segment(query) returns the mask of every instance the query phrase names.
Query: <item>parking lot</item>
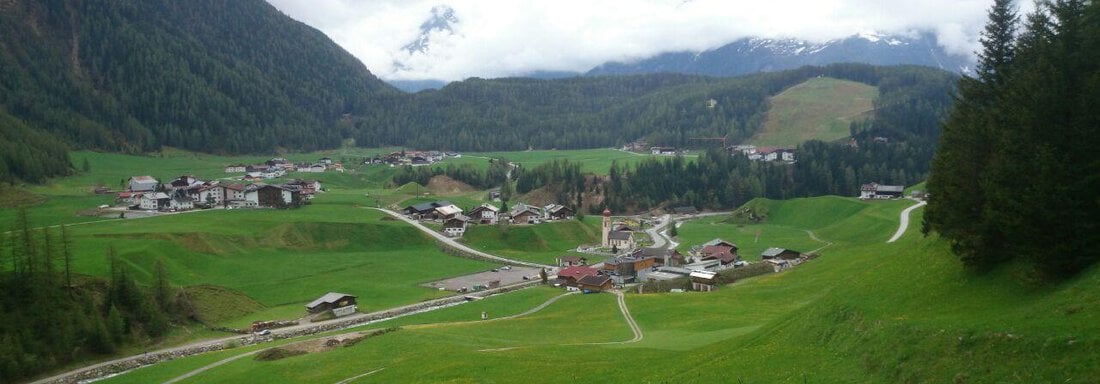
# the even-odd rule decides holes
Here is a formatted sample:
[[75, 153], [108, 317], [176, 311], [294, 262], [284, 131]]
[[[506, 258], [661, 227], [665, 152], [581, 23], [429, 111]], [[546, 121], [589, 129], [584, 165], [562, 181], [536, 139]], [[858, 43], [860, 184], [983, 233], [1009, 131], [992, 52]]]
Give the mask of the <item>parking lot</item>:
[[525, 281], [524, 277], [531, 279], [539, 279], [539, 269], [535, 268], [510, 266], [505, 269], [497, 269], [495, 271], [488, 271], [432, 282], [423, 286], [439, 289], [440, 288], [451, 291], [459, 291], [464, 287], [470, 291], [474, 291], [475, 286], [489, 286], [491, 281], [499, 281], [500, 286], [503, 286], [515, 283]]

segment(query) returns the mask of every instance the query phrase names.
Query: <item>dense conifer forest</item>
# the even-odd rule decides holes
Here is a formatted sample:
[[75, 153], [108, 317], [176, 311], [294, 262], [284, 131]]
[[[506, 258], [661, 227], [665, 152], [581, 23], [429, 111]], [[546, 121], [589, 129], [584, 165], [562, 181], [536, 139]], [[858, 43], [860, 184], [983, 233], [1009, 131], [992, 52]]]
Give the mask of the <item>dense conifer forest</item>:
[[117, 349], [167, 334], [172, 321], [182, 322], [193, 316], [193, 310], [185, 294], [170, 285], [165, 267], [158, 261], [155, 268], [155, 281], [151, 287], [138, 286], [113, 249], [104, 249], [104, 257], [109, 259], [110, 271], [107, 279], [72, 274], [73, 245], [66, 227], [33, 229], [25, 211], [20, 211], [16, 229], [0, 237], [0, 258], [5, 264], [0, 279], [0, 380], [10, 382], [26, 378], [75, 361], [114, 353]]
[[977, 77], [960, 80], [959, 100], [946, 122], [927, 188], [933, 195], [925, 217], [927, 228], [947, 237], [964, 264], [976, 271], [987, 271], [1005, 264], [1030, 266], [1022, 275], [1033, 281], [1051, 281], [1071, 276], [1100, 259], [1100, 150], [1100, 133], [1100, 27], [1100, 3], [1074, 0], [1040, 2], [1036, 12], [1020, 17], [1010, 1], [998, 0], [991, 10], [983, 38]]

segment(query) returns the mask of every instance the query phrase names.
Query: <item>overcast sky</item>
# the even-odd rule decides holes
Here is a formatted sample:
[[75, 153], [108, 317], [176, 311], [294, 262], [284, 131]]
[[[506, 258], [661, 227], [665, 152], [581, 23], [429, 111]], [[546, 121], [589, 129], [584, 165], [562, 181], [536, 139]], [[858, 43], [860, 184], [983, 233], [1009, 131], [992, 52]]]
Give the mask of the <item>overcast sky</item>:
[[[281, 11], [322, 31], [366, 64], [373, 73], [386, 80], [490, 78], [543, 70], [585, 71], [607, 61], [626, 61], [669, 51], [712, 49], [743, 37], [792, 37], [820, 42], [872, 31], [882, 34], [926, 30], [934, 32], [950, 53], [972, 54], [978, 48], [977, 40], [992, 0], [580, 0], [267, 0]], [[420, 25], [430, 17], [433, 6], [450, 5], [459, 20], [452, 33], [434, 33], [427, 53], [408, 54], [401, 48], [418, 37]], [[1031, 10], [1030, 1], [1020, 2], [1021, 12]]]

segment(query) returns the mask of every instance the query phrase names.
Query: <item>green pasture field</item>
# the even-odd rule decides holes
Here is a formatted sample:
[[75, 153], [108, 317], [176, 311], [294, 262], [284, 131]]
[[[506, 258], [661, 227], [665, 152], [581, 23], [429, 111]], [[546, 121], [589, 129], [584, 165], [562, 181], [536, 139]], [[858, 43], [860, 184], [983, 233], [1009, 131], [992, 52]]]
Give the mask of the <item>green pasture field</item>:
[[264, 310], [224, 323], [238, 328], [254, 320], [296, 318], [304, 314], [303, 304], [330, 291], [356, 294], [363, 298], [358, 304], [362, 311], [373, 311], [441, 296], [440, 292], [417, 286], [430, 281], [489, 269], [491, 264], [444, 255], [423, 233], [377, 211], [336, 205], [316, 204], [296, 210], [214, 210], [72, 227], [72, 231], [77, 250], [74, 265], [75, 272], [100, 276], [107, 275], [106, 249], [115, 247], [124, 263], [139, 281], [151, 282], [154, 262], [159, 259], [166, 264], [172, 283], [184, 286], [204, 284], [226, 287], [240, 292], [264, 305]]
[[[912, 201], [861, 201], [833, 196], [780, 202], [759, 200], [751, 203], [769, 210], [768, 222], [758, 225], [765, 235], [778, 229], [813, 230], [823, 240], [835, 242], [816, 259], [784, 272], [747, 279], [709, 293], [628, 294], [626, 302], [645, 336], [640, 342], [623, 344], [571, 345], [576, 343], [625, 341], [631, 337], [611, 294], [572, 295], [531, 316], [489, 323], [467, 323], [477, 308], [460, 306], [431, 313], [431, 321], [453, 321], [465, 323], [409, 327], [344, 348], [269, 362], [242, 359], [194, 377], [188, 382], [336, 382], [382, 368], [354, 382], [552, 382], [569, 381], [630, 382], [1014, 382], [1047, 383], [1100, 382], [1100, 272], [1094, 267], [1076, 278], [1054, 286], [1032, 287], [1015, 280], [1015, 265], [977, 276], [963, 270], [943, 239], [922, 236], [915, 225], [897, 243], [884, 243], [896, 228], [898, 213]], [[537, 304], [546, 296], [517, 299], [524, 306]], [[182, 373], [186, 369], [154, 366], [147, 370], [169, 369]], [[699, 226], [738, 225], [704, 221]], [[922, 210], [916, 210], [911, 220], [919, 224]]]
[[834, 141], [849, 136], [849, 123], [869, 117], [873, 109], [873, 100], [879, 95], [876, 87], [851, 81], [828, 78], [814, 78], [786, 90], [770, 99], [771, 106], [762, 131], [752, 138], [746, 143], [761, 146], [793, 147], [808, 140]]
[[642, 154], [612, 149], [585, 149], [583, 150], [537, 150], [517, 152], [493, 152], [464, 154], [462, 158], [503, 158], [527, 168], [532, 168], [544, 163], [554, 160], [567, 160], [581, 163], [581, 172], [592, 173], [599, 175], [607, 175], [613, 161], [622, 167], [635, 164], [646, 158], [655, 157], [647, 153]]
[[577, 220], [550, 222], [533, 225], [476, 225], [469, 228], [463, 236], [462, 242], [473, 248], [505, 257], [546, 264], [555, 265], [557, 258], [566, 255], [579, 255], [574, 251], [580, 244], [594, 244], [600, 241], [599, 217], [586, 217], [582, 221]]

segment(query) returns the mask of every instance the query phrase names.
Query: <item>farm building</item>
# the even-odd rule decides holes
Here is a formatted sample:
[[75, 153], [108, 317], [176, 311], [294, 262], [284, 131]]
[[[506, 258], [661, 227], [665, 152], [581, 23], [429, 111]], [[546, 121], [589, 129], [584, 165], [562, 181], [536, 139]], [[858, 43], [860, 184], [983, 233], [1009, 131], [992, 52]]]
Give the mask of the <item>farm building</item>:
[[661, 266], [679, 267], [686, 263], [684, 256], [674, 249], [648, 248], [641, 248], [634, 251], [633, 256], [638, 257], [652, 257], [655, 259], [656, 265]]
[[564, 267], [576, 266], [587, 265], [587, 259], [579, 256], [563, 256], [558, 259], [558, 265]]
[[442, 232], [449, 237], [455, 237], [462, 236], [467, 228], [470, 221], [470, 218], [461, 214], [457, 214], [445, 220], [444, 219]]
[[541, 215], [541, 210], [537, 207], [524, 204], [518, 204], [510, 211], [511, 222], [514, 224], [536, 224], [540, 222]]
[[451, 202], [444, 200], [423, 203], [407, 206], [403, 211], [406, 215], [413, 216], [432, 216], [438, 207], [453, 206]]
[[147, 210], [152, 210], [167, 209], [170, 205], [171, 197], [162, 192], [156, 192], [154, 193], [147, 193], [142, 195], [139, 201], [140, 209]]
[[593, 268], [581, 266], [571, 266], [558, 271], [557, 276], [558, 282], [564, 285], [575, 286], [581, 278], [588, 276], [593, 276], [598, 275], [598, 271]]
[[331, 310], [337, 317], [353, 313], [357, 307], [356, 296], [348, 294], [334, 292], [330, 292], [311, 302], [305, 306], [308, 313], [312, 314], [316, 314]]
[[860, 199], [884, 199], [901, 198], [903, 195], [904, 186], [894, 185], [882, 185], [872, 182], [872, 183], [861, 185]]
[[490, 204], [482, 204], [470, 211], [469, 216], [474, 222], [482, 224], [496, 224], [498, 218], [499, 208]]
[[603, 275], [589, 275], [591, 276], [586, 276], [577, 281], [577, 286], [583, 290], [595, 292], [601, 292], [612, 288], [611, 279], [610, 277]]
[[550, 204], [545, 207], [546, 219], [551, 220], [568, 220], [573, 218], [575, 213], [571, 208], [564, 206], [556, 204]]
[[135, 176], [130, 178], [129, 183], [129, 190], [133, 192], [147, 192], [154, 191], [159, 183], [156, 179], [150, 176]]
[[689, 276], [690, 276], [692, 283], [692, 289], [696, 291], [707, 292], [713, 291], [717, 289], [717, 273], [709, 271], [692, 271]]
[[761, 259], [766, 260], [775, 259], [788, 260], [797, 259], [801, 257], [801, 253], [796, 251], [782, 248], [770, 247], [761, 253]]

